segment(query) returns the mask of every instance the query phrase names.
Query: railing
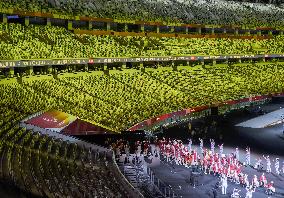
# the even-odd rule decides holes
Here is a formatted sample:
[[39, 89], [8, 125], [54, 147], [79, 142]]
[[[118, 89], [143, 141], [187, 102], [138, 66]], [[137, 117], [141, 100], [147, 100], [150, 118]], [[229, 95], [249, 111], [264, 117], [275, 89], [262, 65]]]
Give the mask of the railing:
[[150, 177], [151, 182], [156, 186], [165, 198], [175, 198], [180, 196], [173, 190], [171, 186], [166, 184], [159, 179], [154, 173], [151, 169], [152, 168], [147, 167], [147, 173]]
[[114, 171], [113, 169], [113, 173], [118, 177], [116, 178], [120, 178], [120, 180], [125, 187], [127, 187], [129, 195], [131, 196], [129, 197], [137, 198], [135, 197], [139, 198], [143, 198], [144, 197], [138, 190], [133, 187], [133, 185], [131, 185], [124, 175], [123, 175], [119, 169], [118, 165], [117, 165], [114, 152], [113, 153], [112, 162], [113, 162], [115, 169]]
[[[150, 198], [153, 197], [158, 198], [156, 197], [163, 198], [174, 198], [179, 197], [177, 193], [173, 190], [171, 186], [166, 184], [157, 177], [152, 170], [148, 167], [146, 162], [137, 163], [135, 159], [135, 163], [126, 163], [127, 167], [126, 169], [125, 164], [123, 162], [120, 166], [126, 170], [123, 171], [127, 178], [129, 173], [134, 173], [129, 175], [129, 180], [131, 184], [131, 178], [133, 177], [137, 186], [140, 190], [145, 196]], [[127, 171], [128, 170], [132, 170], [131, 171]], [[114, 159], [115, 161], [115, 156]]]

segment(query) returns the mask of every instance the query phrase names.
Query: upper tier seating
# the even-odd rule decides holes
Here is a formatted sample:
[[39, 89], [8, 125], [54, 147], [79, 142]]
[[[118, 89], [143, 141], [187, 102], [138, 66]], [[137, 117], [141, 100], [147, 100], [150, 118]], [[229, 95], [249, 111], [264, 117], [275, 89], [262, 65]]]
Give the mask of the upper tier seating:
[[[284, 36], [277, 36], [272, 39], [256, 40], [231, 39], [223, 38], [218, 39], [202, 38], [166, 38], [144, 37], [139, 37], [103, 36], [81, 35], [76, 35], [63, 28], [51, 26], [39, 26], [35, 25], [25, 26], [18, 24], [6, 24], [0, 23], [0, 59], [5, 60], [59, 58], [79, 58], [102, 57], [126, 57], [149, 56], [164, 56], [175, 55], [179, 56], [188, 55], [205, 55], [240, 54], [263, 54], [284, 53]], [[81, 42], [82, 38], [85, 42]]]
[[24, 81], [23, 84], [12, 84], [0, 85], [0, 104], [15, 107], [28, 115], [36, 112], [55, 109], [81, 117], [80, 118], [94, 122], [118, 131], [125, 129], [143, 120], [163, 114], [187, 108], [204, 105], [208, 105], [222, 101], [231, 100], [258, 95], [262, 95], [277, 92], [283, 92], [284, 83], [284, 68], [283, 64], [272, 63], [266, 64], [249, 64], [233, 65], [224, 67], [212, 66], [208, 68], [194, 67], [188, 70], [174, 71], [157, 70], [153, 71], [125, 73], [114, 73], [109, 76], [105, 75], [92, 74], [87, 76], [71, 77], [60, 77], [59, 79], [47, 80], [40, 80]]
[[253, 3], [218, 0], [207, 1], [203, 0], [161, 0], [157, 1], [145, 0], [134, 1], [122, 0], [89, 0], [87, 1], [79, 0], [6, 0], [0, 2], [0, 8], [12, 8], [24, 11], [43, 12], [64, 14], [74, 16], [78, 15], [107, 18], [111, 18], [128, 21], [138, 20], [149, 21], [159, 21], [175, 23], [190, 23], [207, 24], [230, 25], [244, 25], [252, 27], [263, 26], [283, 27], [284, 10], [272, 4], [259, 4]]

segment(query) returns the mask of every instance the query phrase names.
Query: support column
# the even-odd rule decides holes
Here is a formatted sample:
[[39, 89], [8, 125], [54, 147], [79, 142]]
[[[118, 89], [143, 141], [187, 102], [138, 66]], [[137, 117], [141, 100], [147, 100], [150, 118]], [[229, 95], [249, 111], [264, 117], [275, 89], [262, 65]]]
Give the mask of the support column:
[[141, 32], [145, 32], [145, 25], [143, 24], [140, 25], [140, 30]]
[[126, 69], [126, 62], [123, 62], [122, 65], [122, 69]]
[[173, 63], [172, 61], [172, 65], [173, 71], [178, 71], [177, 66], [174, 61]]
[[73, 28], [73, 21], [69, 20], [67, 22], [67, 26], [68, 30], [72, 30]]
[[213, 66], [216, 65], [216, 59], [213, 59]]
[[91, 30], [92, 30], [93, 26], [92, 21], [88, 21], [88, 29]]
[[187, 28], [186, 26], [186, 34], [188, 34], [189, 30], [188, 26]]
[[46, 19], [46, 24], [47, 26], [51, 26], [51, 19], [49, 18]]
[[143, 62], [140, 62], [139, 68], [141, 72], [145, 72], [145, 68]]
[[237, 60], [239, 61], [237, 62], [242, 63], [242, 60], [240, 59]]
[[205, 64], [204, 60], [201, 60], [201, 65], [204, 66]]
[[156, 33], [160, 33], [160, 26], [157, 26], [156, 31]]
[[211, 30], [211, 34], [215, 34], [215, 29], [213, 27]]
[[103, 68], [104, 66], [103, 70], [105, 75], [109, 75], [109, 70], [107, 64], [108, 63], [104, 63], [104, 64]]
[[9, 68], [9, 77], [14, 77], [14, 67], [10, 67], [12, 68]]
[[107, 63], [104, 63], [103, 70], [108, 70]]
[[32, 75], [33, 73], [33, 68], [34, 67], [30, 66], [26, 68], [28, 69], [26, 70], [28, 75]]
[[71, 65], [66, 65], [67, 72], [74, 72], [74, 69], [76, 72], [76, 69]]
[[46, 66], [47, 73], [50, 74], [52, 73], [52, 66], [50, 65], [48, 66]]
[[197, 33], [200, 34], [201, 34], [201, 27], [198, 27], [197, 29]]
[[30, 22], [29, 16], [26, 16], [25, 19], [24, 24], [25, 22], [25, 26], [28, 26]]
[[3, 20], [3, 21], [1, 22], [6, 23], [8, 22], [7, 15], [6, 14], [2, 14]]
[[110, 31], [111, 30], [111, 26], [110, 22], [107, 22], [107, 31]]
[[227, 32], [227, 30], [225, 29], [223, 29], [223, 33], [226, 34]]
[[172, 34], [175, 30], [175, 27], [173, 26], [171, 26], [170, 31]]
[[127, 32], [128, 32], [128, 24], [125, 24], [124, 27], [124, 31]]
[[85, 64], [84, 70], [87, 71], [89, 71], [88, 64]]
[[156, 64], [157, 68], [160, 68], [160, 63], [159, 62]]
[[237, 35], [239, 34], [239, 30], [237, 29], [236, 28], [234, 32], [236, 36]]
[[226, 61], [224, 62], [227, 66], [229, 63], [229, 62], [228, 58], [224, 60]]

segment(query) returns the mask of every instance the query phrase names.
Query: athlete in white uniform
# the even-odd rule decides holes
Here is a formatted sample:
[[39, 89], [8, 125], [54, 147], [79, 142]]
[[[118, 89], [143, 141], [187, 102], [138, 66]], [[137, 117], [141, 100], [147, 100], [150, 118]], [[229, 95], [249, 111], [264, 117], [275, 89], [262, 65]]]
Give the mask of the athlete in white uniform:
[[252, 198], [252, 195], [254, 191], [255, 193], [255, 188], [252, 187], [254, 186], [250, 186], [245, 189], [247, 190], [245, 198]]
[[267, 167], [266, 171], [267, 173], [271, 173], [271, 162], [269, 156], [269, 154], [266, 158], [263, 154], [264, 160], [265, 158], [267, 163]]
[[251, 164], [250, 161], [250, 149], [248, 146], [246, 149], [246, 165], [250, 165]]
[[280, 175], [278, 174], [280, 174], [279, 168], [280, 168], [279, 158], [276, 158], [275, 161], [275, 166], [276, 174]]
[[211, 151], [213, 155], [215, 152], [215, 143], [214, 139], [210, 139]]
[[221, 178], [221, 181], [222, 195], [228, 194], [226, 192], [228, 184], [227, 183], [227, 176], [223, 174]]
[[238, 161], [239, 161], [239, 151], [238, 146], [235, 150], [235, 156]]
[[192, 139], [189, 139], [188, 146], [188, 150], [191, 154], [192, 148]]
[[219, 145], [218, 144], [220, 155], [221, 157], [223, 153], [223, 144]]
[[200, 150], [203, 155], [203, 139], [199, 138], [200, 144]]

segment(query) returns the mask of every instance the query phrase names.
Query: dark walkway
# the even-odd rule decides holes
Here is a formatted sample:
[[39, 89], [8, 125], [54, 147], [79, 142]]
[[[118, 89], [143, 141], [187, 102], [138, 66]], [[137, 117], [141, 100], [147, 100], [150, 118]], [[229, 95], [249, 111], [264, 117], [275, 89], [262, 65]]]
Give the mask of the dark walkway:
[[[222, 142], [224, 145], [224, 152], [227, 153], [234, 152], [235, 148], [238, 147], [240, 151], [240, 160], [244, 162], [245, 154], [244, 150], [248, 145], [251, 149], [251, 161], [253, 165], [257, 157], [263, 155], [270, 155], [272, 172], [273, 170], [275, 173], [274, 162], [275, 157], [280, 157], [280, 166], [282, 169], [282, 163], [284, 160], [284, 136], [282, 132], [283, 128], [282, 123], [268, 128], [256, 129], [240, 127], [234, 125], [239, 123], [258, 116], [249, 109], [235, 111], [225, 116], [215, 117], [214, 120], [217, 121], [217, 128], [212, 127], [212, 119], [210, 118], [203, 119], [193, 122], [192, 127], [195, 131], [194, 136], [188, 129], [188, 125], [186, 124], [164, 130], [164, 134], [162, 136], [181, 139], [186, 143], [188, 138], [192, 138], [195, 145], [197, 148], [199, 145], [198, 137], [202, 137], [204, 140], [204, 146], [210, 148], [209, 138], [214, 138], [216, 142], [215, 150], [218, 152], [217, 144]], [[218, 178], [211, 175], [204, 175], [200, 177], [200, 185], [195, 188], [189, 184], [190, 173], [190, 169], [182, 166], [172, 165], [162, 163], [158, 166], [152, 167], [152, 168], [159, 179], [170, 185], [176, 193], [183, 197], [201, 197], [199, 198], [213, 197], [212, 189], [218, 180]], [[277, 193], [274, 197], [284, 197], [284, 175], [278, 176], [274, 174], [266, 174], [268, 181], [274, 181]], [[234, 187], [241, 189], [241, 196], [245, 197], [246, 190], [239, 185], [229, 182], [228, 183], [228, 196], [221, 196], [221, 188], [218, 189], [218, 197], [229, 197], [229, 193], [231, 193]], [[261, 106], [264, 112], [269, 112], [274, 111], [284, 106], [284, 104], [271, 104], [273, 103]], [[245, 168], [243, 172], [248, 173], [250, 182], [255, 173], [258, 177], [262, 174], [251, 168]], [[268, 196], [264, 194], [264, 189], [260, 188], [253, 194], [253, 198], [263, 198]], [[266, 168], [266, 161], [263, 159], [264, 168]]]
[[[187, 198], [202, 198], [213, 197], [213, 193], [212, 189], [218, 181], [218, 177], [211, 175], [203, 175], [199, 177], [199, 185], [195, 187], [191, 186], [189, 180], [191, 173], [191, 169], [183, 166], [173, 165], [167, 164], [169, 163], [162, 162], [159, 166], [151, 167], [156, 176], [165, 183], [172, 187], [173, 190], [180, 196]], [[280, 176], [277, 176], [273, 174], [270, 174], [266, 176], [268, 180], [273, 180], [277, 191], [276, 195], [271, 197], [279, 197], [284, 198], [284, 175]], [[241, 187], [241, 186], [234, 183], [228, 181], [227, 196], [221, 194], [221, 188], [218, 188], [217, 193], [219, 198], [225, 197], [229, 197], [235, 187], [241, 190], [240, 195], [245, 198], [246, 189]], [[265, 198], [269, 197], [264, 193], [264, 188], [258, 188], [256, 192], [253, 194], [253, 198]], [[259, 175], [262, 174], [251, 168], [245, 168], [244, 172], [250, 175], [250, 179], [254, 174]]]

